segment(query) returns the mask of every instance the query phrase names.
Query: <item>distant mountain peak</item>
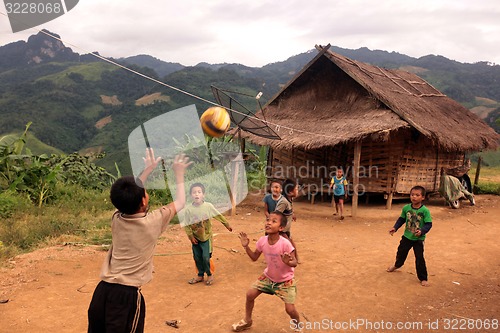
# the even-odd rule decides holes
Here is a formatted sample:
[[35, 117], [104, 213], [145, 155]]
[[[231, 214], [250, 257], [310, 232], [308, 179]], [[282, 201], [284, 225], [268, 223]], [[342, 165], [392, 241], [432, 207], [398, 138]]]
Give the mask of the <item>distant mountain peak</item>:
[[15, 67], [54, 61], [78, 61], [79, 57], [78, 53], [73, 52], [71, 48], [65, 46], [61, 41], [51, 37], [48, 34], [52, 35], [57, 38], [61, 36], [43, 29], [42, 31], [29, 37], [27, 42], [21, 41], [16, 42], [0, 47], [0, 59], [2, 59], [0, 66], [0, 70], [4, 67]]

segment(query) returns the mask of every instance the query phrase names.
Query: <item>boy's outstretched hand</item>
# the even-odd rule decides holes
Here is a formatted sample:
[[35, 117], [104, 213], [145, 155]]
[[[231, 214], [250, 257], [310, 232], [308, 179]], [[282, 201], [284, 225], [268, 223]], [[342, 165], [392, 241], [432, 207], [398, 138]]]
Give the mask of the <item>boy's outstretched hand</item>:
[[173, 170], [176, 175], [180, 173], [183, 175], [185, 171], [193, 162], [189, 162], [189, 157], [182, 153], [182, 154], [177, 155], [174, 157], [174, 161], [172, 165]]
[[390, 229], [389, 232], [389, 233], [392, 237], [393, 235], [396, 231], [396, 230], [394, 227]]
[[146, 150], [145, 157], [143, 157], [144, 165], [145, 163], [145, 168], [151, 167], [154, 170], [162, 158], [160, 157], [155, 158], [154, 151], [152, 148], [146, 148]]
[[249, 241], [249, 239], [246, 233], [244, 232], [240, 232], [239, 236], [242, 246], [246, 248], [247, 247], [248, 247], [250, 239]]
[[137, 177], [141, 180], [142, 184], [145, 184], [147, 179], [149, 176], [157, 166], [161, 159], [161, 157], [159, 157], [155, 158], [154, 151], [152, 148], [146, 148], [145, 157], [143, 157], [143, 162], [144, 160], [145, 167], [141, 174]]

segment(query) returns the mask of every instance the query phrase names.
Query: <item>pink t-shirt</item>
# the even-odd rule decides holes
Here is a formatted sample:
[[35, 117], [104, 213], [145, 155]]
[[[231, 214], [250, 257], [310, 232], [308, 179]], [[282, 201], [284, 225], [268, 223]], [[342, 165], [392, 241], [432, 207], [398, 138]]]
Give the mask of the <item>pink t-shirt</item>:
[[295, 250], [290, 241], [280, 236], [280, 238], [274, 245], [270, 245], [268, 241], [268, 236], [263, 236], [256, 242], [256, 249], [264, 254], [267, 265], [266, 269], [264, 270], [264, 274], [271, 280], [275, 282], [282, 282], [290, 280], [294, 277], [294, 268], [287, 265], [281, 260], [281, 255], [285, 253], [290, 253]]

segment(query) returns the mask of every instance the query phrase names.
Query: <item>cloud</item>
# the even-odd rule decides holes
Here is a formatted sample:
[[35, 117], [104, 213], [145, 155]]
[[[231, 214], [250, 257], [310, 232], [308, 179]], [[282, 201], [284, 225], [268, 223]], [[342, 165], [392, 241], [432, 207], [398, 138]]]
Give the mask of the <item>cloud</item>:
[[[104, 56], [123, 57], [139, 54], [149, 54], [166, 61], [177, 62], [187, 65], [194, 65], [203, 61], [211, 63], [239, 63], [251, 66], [261, 66], [273, 62], [285, 60], [289, 57], [314, 48], [314, 44], [327, 44], [356, 49], [362, 47], [403, 53], [415, 57], [431, 54], [438, 54], [462, 62], [490, 61], [500, 64], [500, 55], [497, 51], [500, 40], [500, 9], [494, 0], [476, 0], [473, 4], [465, 0], [389, 0], [378, 3], [366, 0], [339, 1], [335, 0], [295, 0], [283, 1], [261, 0], [218, 0], [206, 1], [186, 0], [182, 1], [154, 0], [143, 2], [128, 0], [84, 0], [68, 13], [42, 27], [59, 34], [63, 40], [89, 52], [98, 51]], [[28, 36], [38, 31], [34, 30], [24, 33], [12, 34], [6, 17], [0, 15], [0, 46], [15, 40], [26, 40]]]

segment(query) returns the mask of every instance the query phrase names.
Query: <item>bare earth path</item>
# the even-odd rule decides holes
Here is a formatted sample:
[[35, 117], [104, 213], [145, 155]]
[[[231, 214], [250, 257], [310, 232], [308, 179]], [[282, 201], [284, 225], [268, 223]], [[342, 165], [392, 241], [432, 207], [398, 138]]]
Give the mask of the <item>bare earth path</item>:
[[[500, 312], [500, 196], [477, 195], [477, 205], [473, 207], [464, 202], [460, 210], [451, 210], [440, 199], [428, 203], [435, 224], [426, 241], [426, 257], [431, 287], [421, 287], [415, 274], [413, 253], [399, 272], [388, 273], [384, 270], [393, 263], [402, 230], [392, 237], [387, 232], [397, 218], [404, 202], [396, 202], [391, 210], [386, 210], [384, 204], [361, 204], [357, 218], [350, 217], [350, 208], [347, 204], [347, 218], [341, 222], [335, 219], [328, 203], [319, 201], [314, 206], [305, 201], [295, 203], [297, 219], [292, 230], [302, 262], [296, 270], [298, 289], [297, 307], [305, 325], [304, 332], [332, 332], [339, 331], [362, 332], [499, 332]], [[237, 236], [238, 231], [250, 232], [253, 248], [256, 239], [262, 234], [263, 220], [260, 198], [250, 196], [238, 209], [238, 215], [228, 218], [236, 232], [228, 233], [221, 224], [216, 224], [214, 257], [216, 265], [215, 284], [209, 287], [202, 284], [188, 285], [187, 280], [195, 275], [190, 245], [183, 231], [177, 225], [168, 230], [158, 244], [153, 281], [142, 288], [147, 303], [146, 332], [229, 332], [232, 324], [243, 317], [245, 291], [264, 269], [263, 259], [253, 262], [243, 252]], [[0, 306], [0, 332], [86, 332], [86, 313], [105, 253], [99, 247], [81, 246], [61, 246], [43, 249], [17, 257], [0, 269], [0, 300], [10, 300]], [[290, 332], [289, 320], [280, 299], [263, 294], [256, 301], [253, 332]], [[166, 320], [180, 320], [179, 330], [165, 325]]]

